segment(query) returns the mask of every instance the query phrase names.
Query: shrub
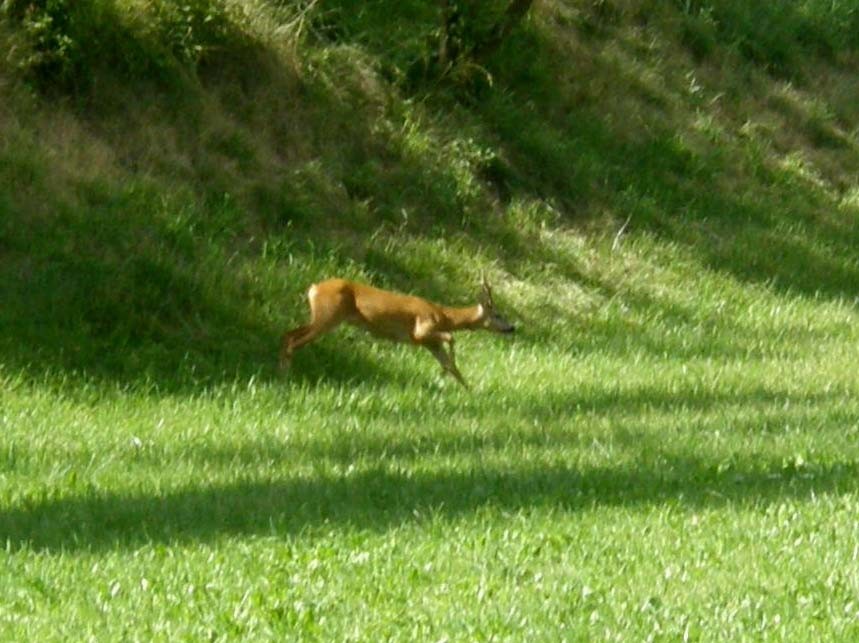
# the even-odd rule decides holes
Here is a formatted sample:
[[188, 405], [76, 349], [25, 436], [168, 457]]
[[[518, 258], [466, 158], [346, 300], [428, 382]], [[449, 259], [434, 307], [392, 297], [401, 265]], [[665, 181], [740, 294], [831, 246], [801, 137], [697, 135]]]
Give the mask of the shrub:
[[17, 32], [21, 46], [14, 60], [18, 69], [40, 89], [78, 94], [89, 90], [98, 74], [109, 73], [124, 79], [169, 82], [183, 71], [194, 71], [214, 53], [246, 46], [250, 39], [233, 21], [230, 8], [223, 0], [187, 0], [177, 3], [166, 0], [149, 0], [136, 11], [120, 9], [113, 0], [7, 0], [3, 15]]

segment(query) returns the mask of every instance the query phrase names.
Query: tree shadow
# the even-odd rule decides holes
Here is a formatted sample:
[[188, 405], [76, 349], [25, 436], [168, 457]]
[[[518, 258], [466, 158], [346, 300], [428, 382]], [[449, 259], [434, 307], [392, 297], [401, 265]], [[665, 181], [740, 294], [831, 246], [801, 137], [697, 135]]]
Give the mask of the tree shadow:
[[[514, 198], [547, 199], [557, 205], [564, 224], [580, 225], [589, 212], [608, 209], [627, 221], [626, 234], [648, 233], [690, 249], [703, 265], [746, 283], [764, 285], [784, 293], [852, 301], [859, 286], [859, 265], [855, 260], [859, 234], [855, 211], [839, 211], [838, 197], [802, 175], [802, 171], [783, 166], [742, 137], [707, 142], [692, 120], [711, 111], [714, 122], [719, 122], [720, 112], [711, 105], [687, 106], [691, 113], [669, 109], [669, 104], [690, 102], [668, 79], [655, 97], [634, 68], [624, 66], [624, 58], [605, 59], [590, 50], [573, 77], [549, 61], [569, 67], [568, 59], [586, 52], [561, 49], [558, 42], [535, 29], [517, 33], [507, 52], [492, 69], [496, 86], [471, 108], [490, 139], [496, 142], [506, 168], [505, 190]], [[588, 96], [587, 77], [609, 78], [626, 88], [622, 101], [610, 106], [604, 104], [611, 96]], [[808, 114], [783, 112], [784, 127], [806, 138]], [[532, 244], [523, 252], [504, 253], [511, 269], [530, 256], [541, 259], [541, 249]], [[566, 276], [578, 280], [575, 268], [562, 258], [546, 256]], [[775, 84], [750, 87], [753, 92], [773, 92]], [[629, 126], [630, 122], [649, 122], [646, 132]], [[723, 127], [739, 129], [742, 123], [722, 122]], [[618, 36], [619, 49], [634, 47]], [[731, 183], [742, 172], [740, 191]], [[859, 164], [854, 153], [848, 165]], [[523, 50], [531, 52], [529, 56], [515, 55]], [[634, 50], [625, 54], [634, 60]]]
[[[42, 211], [35, 212], [19, 203], [13, 191], [23, 192], [25, 200], [44, 188], [47, 177], [33, 174], [10, 184], [8, 194], [0, 190], [0, 333], [0, 365], [34, 380], [71, 377], [76, 380], [151, 390], [161, 393], [198, 391], [209, 386], [237, 380], [276, 381], [281, 378], [277, 365], [278, 343], [285, 329], [260, 303], [271, 297], [271, 291], [256, 284], [256, 279], [235, 269], [223, 254], [232, 244], [229, 234], [217, 239], [217, 233], [195, 234], [200, 218], [224, 216], [202, 199], [161, 204], [167, 198], [146, 182], [117, 187], [84, 182], [75, 187], [77, 194], [49, 200]], [[341, 350], [324, 341], [301, 353], [290, 380], [308, 383], [388, 380], [397, 374], [360, 350]], [[299, 261], [313, 262], [313, 247], [304, 254], [296, 243]], [[299, 291], [306, 283], [288, 283], [284, 290]], [[293, 316], [304, 317], [305, 304]]]
[[201, 486], [193, 485], [153, 494], [93, 491], [74, 496], [26, 501], [0, 512], [0, 535], [9, 547], [51, 551], [133, 548], [145, 543], [206, 542], [226, 535], [291, 534], [322, 528], [383, 530], [431, 514], [452, 519], [485, 507], [514, 511], [536, 507], [550, 507], [572, 512], [599, 506], [628, 506], [674, 504], [690, 509], [730, 505], [757, 506], [810, 495], [855, 493], [859, 487], [859, 467], [854, 463], [796, 469], [785, 468], [783, 462], [760, 462], [753, 468], [732, 468], [727, 472], [704, 460], [664, 456], [657, 464], [580, 468], [558, 464], [543, 466], [484, 466], [463, 472], [450, 470], [397, 472], [380, 465], [357, 473], [334, 476], [284, 476], [270, 480], [250, 480]]
[[[767, 413], [765, 423], [755, 416], [731, 421], [731, 433], [774, 431], [797, 421], [797, 411], [822, 406], [832, 423], [840, 412], [832, 395], [795, 396], [764, 388], [741, 394], [681, 391], [671, 394], [647, 387], [616, 393], [608, 389], [585, 397], [564, 393], [535, 397], [505, 411], [510, 430], [489, 435], [462, 432], [455, 427], [425, 436], [405, 431], [395, 436], [344, 435], [333, 447], [329, 440], [291, 444], [269, 438], [243, 440], [241, 444], [188, 448], [183, 445], [180, 457], [219, 468], [238, 466], [250, 472], [263, 460], [284, 462], [277, 473], [237, 480], [159, 486], [158, 490], [103, 491], [83, 484], [59, 494], [41, 493], [0, 507], [0, 536], [9, 547], [51, 551], [133, 548], [148, 543], [207, 542], [229, 535], [289, 535], [333, 528], [383, 531], [431, 515], [453, 520], [484, 508], [515, 511], [544, 507], [573, 513], [598, 507], [631, 507], [671, 505], [690, 510], [728, 506], [760, 507], [792, 498], [859, 493], [859, 463], [845, 458], [825, 463], [798, 463], [791, 457], [751, 454], [682, 453], [663, 441], [659, 428], [642, 431], [635, 419], [625, 420], [604, 435], [623, 456], [608, 464], [581, 461], [571, 465], [562, 454], [577, 448], [590, 448], [591, 437], [557, 418], [616, 415], [634, 419], [646, 410], [672, 414], [693, 409], [697, 418], [720, 417], [728, 406], [759, 407]], [[522, 445], [543, 456], [521, 461], [488, 457], [513, 445]], [[410, 426], [427, 411], [420, 400], [400, 404], [401, 424]], [[356, 410], [366, 420], [391, 411], [371, 406]], [[467, 403], [456, 411], [458, 419], [483, 417]], [[298, 460], [321, 465], [291, 473], [287, 463]], [[153, 464], [144, 449], [129, 466]], [[161, 466], [173, 456], [161, 453], [152, 455]], [[423, 466], [402, 466], [417, 461]]]

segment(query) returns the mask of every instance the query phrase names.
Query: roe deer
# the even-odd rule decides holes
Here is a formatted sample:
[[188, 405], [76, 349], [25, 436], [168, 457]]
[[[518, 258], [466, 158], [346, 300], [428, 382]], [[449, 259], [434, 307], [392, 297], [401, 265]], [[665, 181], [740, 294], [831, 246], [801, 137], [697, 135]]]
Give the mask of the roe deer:
[[312, 285], [307, 292], [310, 309], [310, 323], [283, 334], [281, 342], [280, 365], [283, 370], [289, 366], [294, 351], [311, 342], [344, 322], [360, 327], [379, 337], [424, 347], [438, 360], [444, 370], [468, 389], [467, 383], [455, 364], [453, 330], [486, 330], [501, 333], [512, 333], [515, 327], [496, 311], [489, 285], [484, 276], [479, 303], [468, 307], [450, 307], [436, 304], [419, 297], [397, 293], [338, 278], [330, 279]]

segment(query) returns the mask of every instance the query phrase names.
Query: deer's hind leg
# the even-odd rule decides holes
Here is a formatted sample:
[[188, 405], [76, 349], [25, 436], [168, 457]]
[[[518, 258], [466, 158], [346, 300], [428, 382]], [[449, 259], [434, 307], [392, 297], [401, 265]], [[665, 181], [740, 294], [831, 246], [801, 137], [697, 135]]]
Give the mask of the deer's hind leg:
[[334, 298], [321, 298], [317, 286], [312, 286], [308, 292], [308, 300], [310, 308], [310, 320], [308, 324], [287, 332], [282, 336], [280, 351], [280, 367], [283, 371], [288, 368], [295, 350], [311, 342], [320, 336], [332, 330], [346, 319], [349, 310], [348, 305], [343, 294], [338, 292]]
[[293, 339], [303, 335], [309, 330], [309, 325], [305, 325], [284, 333], [281, 340], [279, 355], [279, 366], [281, 370], [286, 370], [290, 366], [293, 352]]

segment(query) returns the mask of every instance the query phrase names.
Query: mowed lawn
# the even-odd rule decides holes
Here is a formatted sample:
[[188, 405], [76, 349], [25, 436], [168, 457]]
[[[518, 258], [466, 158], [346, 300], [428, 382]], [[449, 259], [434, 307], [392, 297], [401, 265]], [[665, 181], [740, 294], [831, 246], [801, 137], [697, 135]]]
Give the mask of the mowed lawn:
[[0, 594], [0, 639], [7, 640], [703, 640], [845, 640], [859, 636], [859, 393], [857, 316], [854, 302], [751, 282], [700, 266], [680, 248], [643, 236], [623, 240], [576, 237], [569, 242], [602, 266], [603, 277], [617, 286], [610, 295], [549, 274], [518, 279], [496, 273], [496, 293], [520, 328], [517, 336], [462, 335], [457, 358], [474, 391], [468, 392], [441, 376], [429, 354], [372, 340], [347, 328], [301, 351], [289, 376], [278, 378], [271, 359], [253, 375], [196, 382], [193, 373], [119, 383], [80, 373], [31, 365], [0, 370], [0, 539], [4, 548]]

